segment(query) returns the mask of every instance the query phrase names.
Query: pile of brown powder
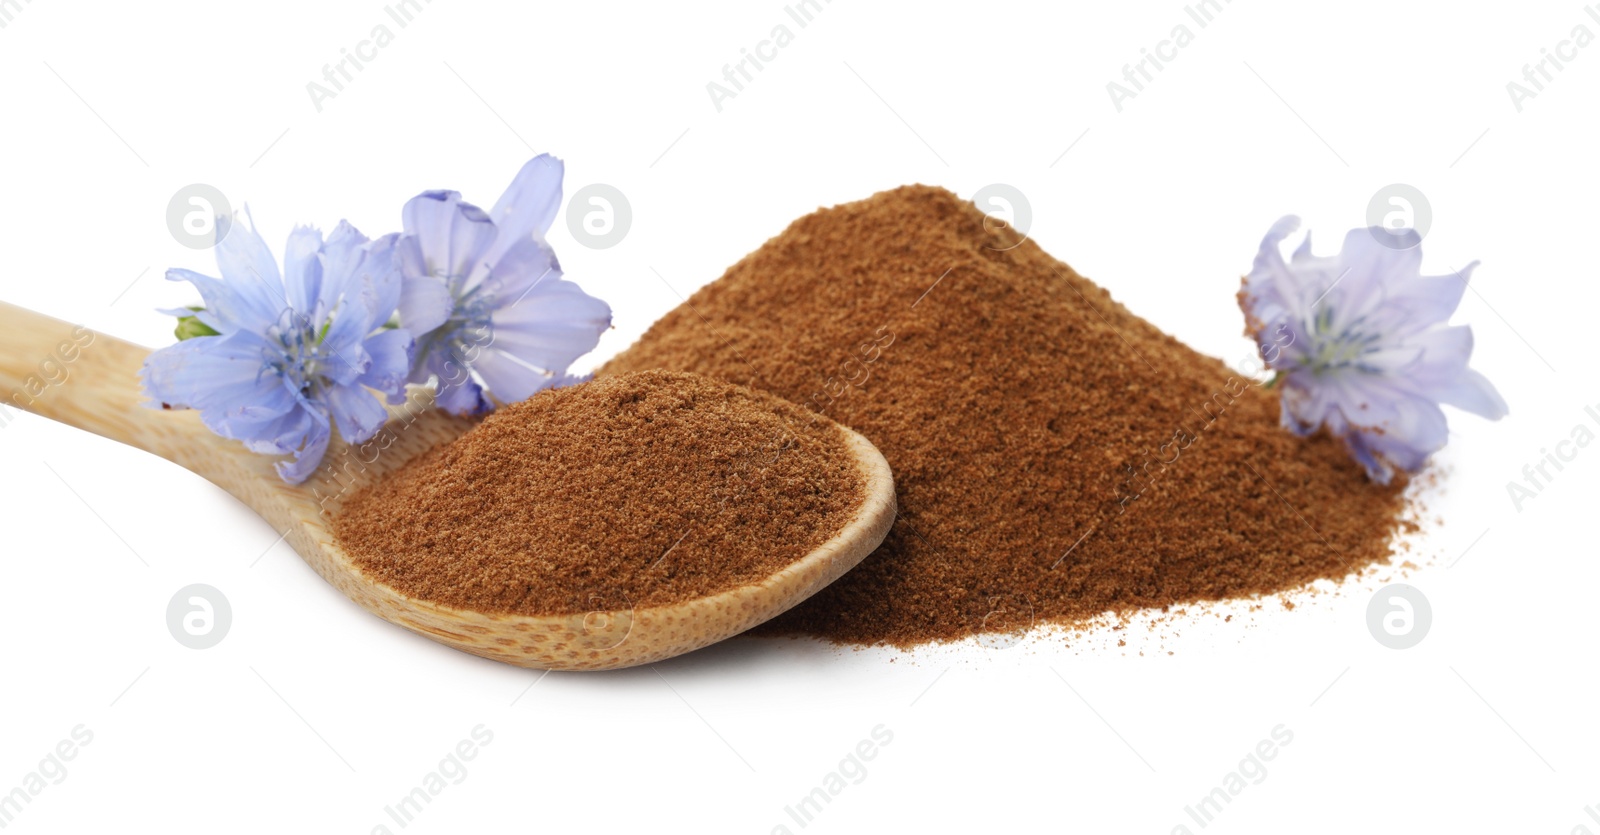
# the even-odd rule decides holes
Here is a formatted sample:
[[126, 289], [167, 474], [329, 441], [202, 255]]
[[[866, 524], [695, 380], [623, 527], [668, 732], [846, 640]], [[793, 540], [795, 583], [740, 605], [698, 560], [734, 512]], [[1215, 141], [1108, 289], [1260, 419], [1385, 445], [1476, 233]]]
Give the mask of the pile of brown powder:
[[1094, 284], [1008, 229], [987, 230], [977, 208], [942, 189], [912, 185], [805, 216], [670, 313], [603, 369], [601, 375], [655, 368], [692, 371], [774, 392], [858, 430], [883, 452], [895, 474], [901, 514], [883, 546], [843, 578], [764, 628], [767, 633], [812, 634], [844, 642], [908, 645], [1024, 626], [1031, 621], [1080, 622], [1104, 613], [1285, 591], [1321, 578], [1336, 579], [1385, 559], [1403, 509], [1400, 484], [1376, 487], [1329, 437], [1302, 440], [1279, 427], [1276, 397], [1131, 313]]
[[540, 394], [497, 411], [457, 440], [425, 453], [352, 497], [334, 520], [336, 536], [362, 571], [412, 597], [464, 609], [532, 615], [564, 614], [669, 604], [716, 593], [759, 580], [806, 555], [849, 523], [865, 497], [865, 480], [838, 427], [778, 397], [684, 373], [645, 372], [618, 376]]

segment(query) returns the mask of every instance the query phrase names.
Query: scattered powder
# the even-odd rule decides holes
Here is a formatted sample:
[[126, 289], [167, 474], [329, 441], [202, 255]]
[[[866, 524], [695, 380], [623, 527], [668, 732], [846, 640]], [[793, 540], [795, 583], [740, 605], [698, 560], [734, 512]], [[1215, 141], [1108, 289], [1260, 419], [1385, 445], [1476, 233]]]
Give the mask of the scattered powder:
[[352, 497], [334, 521], [336, 535], [361, 571], [413, 597], [469, 610], [537, 615], [578, 613], [669, 604], [717, 593], [759, 580], [806, 555], [847, 525], [865, 497], [866, 482], [837, 425], [772, 395], [683, 373], [648, 372], [618, 376], [540, 394], [496, 412], [458, 439], [425, 453]]
[[1404, 508], [1401, 484], [1374, 486], [1333, 438], [1303, 440], [1280, 428], [1276, 396], [1127, 311], [1102, 289], [1006, 228], [995, 229], [975, 207], [942, 189], [912, 185], [805, 216], [663, 318], [600, 374], [661, 368], [696, 372], [774, 392], [861, 432], [883, 452], [895, 474], [901, 515], [883, 545], [844, 578], [759, 630], [771, 634], [811, 634], [847, 643], [907, 645], [1024, 628], [1034, 622], [1083, 623], [1103, 614], [1285, 592], [1319, 579], [1339, 579], [1386, 560]]

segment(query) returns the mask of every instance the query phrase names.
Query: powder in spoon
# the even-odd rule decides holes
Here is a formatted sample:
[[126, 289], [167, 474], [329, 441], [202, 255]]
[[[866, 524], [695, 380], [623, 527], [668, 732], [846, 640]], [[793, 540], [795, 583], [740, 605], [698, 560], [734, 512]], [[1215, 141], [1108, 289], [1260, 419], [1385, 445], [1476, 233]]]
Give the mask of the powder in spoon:
[[459, 438], [420, 456], [351, 497], [334, 521], [336, 536], [362, 572], [410, 596], [462, 609], [532, 615], [566, 614], [678, 603], [758, 581], [806, 555], [849, 524], [865, 496], [866, 482], [838, 426], [773, 395], [689, 374], [644, 371], [545, 392], [496, 412]]
[[843, 578], [763, 628], [768, 632], [813, 634], [845, 642], [909, 644], [1026, 627], [1032, 621], [1082, 622], [1104, 613], [1281, 592], [1322, 578], [1337, 579], [1386, 559], [1403, 509], [1400, 484], [1378, 487], [1326, 436], [1305, 441], [1280, 428], [1277, 398], [1216, 360], [1199, 354], [1113, 301], [1109, 294], [1010, 229], [995, 229], [973, 205], [942, 189], [912, 185], [805, 216], [663, 318], [601, 374], [661, 368], [699, 372], [774, 392], [860, 431], [879, 448], [896, 474], [900, 515], [882, 546]]

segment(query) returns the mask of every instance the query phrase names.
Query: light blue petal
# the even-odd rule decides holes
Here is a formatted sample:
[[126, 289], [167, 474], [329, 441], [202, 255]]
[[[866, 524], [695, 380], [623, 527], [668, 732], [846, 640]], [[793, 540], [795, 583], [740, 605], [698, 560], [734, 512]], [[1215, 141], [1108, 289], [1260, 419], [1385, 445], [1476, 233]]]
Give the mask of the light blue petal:
[[314, 307], [319, 317], [323, 317], [336, 308], [340, 300], [348, 296], [359, 296], [362, 290], [363, 267], [368, 239], [346, 221], [341, 221], [324, 243], [320, 252], [323, 279], [316, 295]]
[[421, 256], [415, 239], [402, 238], [398, 248], [403, 269], [397, 308], [401, 324], [420, 339], [446, 322], [454, 310], [454, 299], [445, 280], [411, 269], [413, 255]]
[[1281, 383], [1281, 425], [1304, 438], [1312, 434], [1329, 421], [1331, 409], [1330, 403], [1332, 392], [1330, 387], [1316, 380], [1309, 372], [1292, 372]]
[[1387, 376], [1398, 375], [1402, 373], [1410, 374], [1425, 361], [1425, 350], [1419, 345], [1412, 343], [1386, 344], [1363, 355], [1360, 360], [1363, 372]]
[[1359, 432], [1360, 443], [1389, 463], [1405, 471], [1413, 472], [1421, 468], [1431, 454], [1443, 448], [1448, 438], [1447, 422], [1442, 410], [1435, 404], [1420, 397], [1400, 397], [1395, 402], [1397, 416], [1385, 422], [1378, 430]]
[[402, 290], [403, 281], [395, 250], [400, 235], [391, 234], [367, 243], [360, 267], [361, 274], [368, 280], [370, 296], [369, 306], [372, 316], [373, 328], [380, 327], [397, 313]]
[[562, 278], [561, 268], [552, 249], [543, 241], [530, 237], [522, 240], [510, 248], [492, 264], [488, 278], [477, 292], [493, 298], [495, 305], [506, 305], [518, 303], [534, 288], [547, 281], [555, 281]]
[[1407, 249], [1394, 249], [1380, 243], [1374, 235], [1390, 235], [1379, 226], [1368, 229], [1352, 229], [1345, 236], [1338, 259], [1338, 268], [1342, 276], [1338, 288], [1342, 298], [1358, 300], [1358, 304], [1344, 303], [1347, 313], [1358, 315], [1382, 304], [1385, 299], [1385, 288], [1401, 286], [1405, 282], [1419, 277], [1422, 254], [1420, 246], [1414, 244]]
[[497, 234], [496, 228], [489, 216], [476, 206], [461, 201], [458, 192], [431, 191], [421, 194], [407, 202], [402, 213], [405, 235], [416, 240], [423, 267], [421, 274], [463, 282], [476, 271]]
[[1467, 286], [1466, 280], [1453, 276], [1418, 276], [1403, 282], [1401, 286], [1390, 289], [1384, 301], [1383, 321], [1387, 323], [1386, 331], [1400, 337], [1420, 333], [1430, 328], [1447, 323], [1459, 305]]
[[[322, 344], [324, 355], [319, 375], [336, 386], [347, 386], [356, 384], [357, 380], [371, 368], [372, 360], [365, 349], [365, 339], [346, 332], [338, 334], [339, 339], [335, 342], [335, 331], [330, 329], [329, 336]], [[340, 318], [335, 317], [334, 329], [340, 328]], [[347, 322], [358, 317], [346, 317]]]
[[436, 353], [428, 357], [427, 366], [437, 380], [436, 405], [448, 412], [461, 416], [480, 414], [491, 410], [494, 406], [484, 395], [483, 388], [464, 369]]
[[541, 154], [524, 165], [489, 213], [500, 234], [486, 259], [496, 263], [505, 252], [528, 238], [543, 239], [560, 209], [565, 163], [549, 154]]
[[560, 374], [577, 358], [594, 349], [602, 333], [611, 325], [611, 309], [605, 302], [588, 295], [577, 285], [563, 279], [545, 279], [517, 300], [503, 300], [504, 306], [497, 308], [492, 315], [494, 348], [512, 354], [525, 364]]
[[1417, 390], [1427, 392], [1437, 387], [1451, 385], [1466, 372], [1474, 341], [1470, 326], [1455, 326], [1432, 329], [1412, 336], [1404, 343], [1420, 351], [1420, 358], [1413, 364], [1403, 369], [1405, 379]]
[[387, 413], [380, 400], [364, 387], [355, 385], [334, 387], [325, 393], [324, 400], [340, 435], [349, 443], [362, 443], [369, 439], [383, 426], [387, 419]]
[[290, 484], [298, 484], [306, 480], [319, 466], [329, 444], [331, 434], [327, 416], [316, 411], [306, 411], [309, 418], [309, 427], [302, 436], [299, 446], [294, 453], [293, 462], [279, 462], [274, 466], [280, 477]]
[[412, 367], [414, 343], [409, 331], [405, 329], [393, 329], [379, 332], [365, 340], [364, 347], [372, 362], [359, 380], [361, 384], [383, 393], [391, 404], [405, 402], [405, 386]]
[[[1275, 305], [1289, 311], [1297, 312], [1304, 309], [1312, 299], [1299, 299], [1300, 289], [1280, 249], [1282, 242], [1300, 227], [1299, 217], [1288, 215], [1275, 222], [1261, 242], [1251, 270], [1246, 279], [1245, 298], [1252, 308]], [[1251, 309], [1246, 314], [1262, 318], [1259, 310]], [[1296, 294], [1292, 297], [1284, 295], [1291, 291]]]
[[490, 394], [499, 402], [508, 404], [522, 401], [545, 388], [550, 387], [560, 379], [545, 371], [531, 368], [519, 362], [512, 355], [497, 349], [491, 348], [481, 352], [473, 364], [473, 370], [482, 378]]
[[1324, 380], [1317, 393], [1329, 406], [1325, 424], [1330, 433], [1342, 439], [1353, 456], [1367, 468], [1369, 476], [1379, 483], [1389, 483], [1394, 466], [1410, 472], [1420, 468], [1431, 454], [1444, 446], [1448, 436], [1445, 415], [1432, 400], [1403, 390], [1374, 375], [1352, 375], [1343, 378]]
[[242, 298], [234, 286], [221, 280], [185, 269], [168, 269], [165, 278], [170, 281], [185, 281], [194, 286], [199, 293], [205, 310], [195, 315], [204, 323], [225, 335], [238, 331], [262, 332], [276, 322], [283, 308], [281, 304], [275, 307], [269, 307], [258, 304], [258, 299]]
[[301, 447], [305, 436], [310, 430], [313, 421], [310, 410], [313, 406], [308, 401], [290, 394], [291, 407], [280, 414], [243, 414], [233, 419], [233, 426], [238, 429], [238, 439], [243, 441], [247, 448], [259, 454], [278, 455], [290, 454]]
[[285, 296], [292, 309], [314, 320], [319, 319], [321, 313], [316, 306], [323, 279], [323, 268], [320, 256], [323, 245], [322, 234], [314, 228], [301, 226], [293, 229], [286, 244], [283, 268], [283, 281]]
[[151, 405], [181, 408], [204, 408], [250, 405], [267, 399], [273, 389], [279, 387], [277, 375], [266, 370], [262, 341], [252, 333], [236, 335], [196, 337], [153, 351], [146, 359], [141, 370], [141, 377], [146, 393], [153, 399]]
[[289, 306], [277, 265], [266, 243], [255, 229], [252, 221], [249, 225], [233, 223], [230, 232], [218, 242], [214, 249], [222, 279], [228, 284], [242, 305], [241, 315], [247, 311], [253, 314], [249, 321], [253, 324], [276, 322], [279, 312]]
[[[1301, 262], [1307, 259], [1315, 257], [1312, 252], [1312, 232], [1308, 229], [1302, 241], [1291, 256], [1291, 262]], [[1293, 227], [1298, 228], [1299, 221], [1296, 217], [1293, 221]], [[1291, 218], [1285, 218], [1279, 220], [1280, 224]], [[1284, 236], [1293, 231], [1291, 228]], [[1278, 245], [1274, 243], [1274, 250]], [[1269, 232], [1269, 236], [1274, 233]]]
[[459, 416], [471, 416], [485, 413], [493, 409], [493, 404], [484, 397], [483, 389], [475, 382], [469, 381], [465, 383], [444, 388], [437, 393], [435, 402], [438, 407], [449, 413]]
[[1489, 380], [1476, 370], [1465, 369], [1462, 376], [1449, 385], [1435, 389], [1430, 392], [1438, 401], [1491, 420], [1499, 420], [1509, 414], [1509, 406]]
[[298, 398], [283, 385], [282, 377], [266, 376], [260, 379], [262, 386], [246, 394], [237, 388], [229, 399], [217, 398], [210, 404], [199, 409], [202, 422], [215, 433], [226, 438], [250, 442], [274, 431], [273, 427], [286, 415], [292, 415], [299, 405]]

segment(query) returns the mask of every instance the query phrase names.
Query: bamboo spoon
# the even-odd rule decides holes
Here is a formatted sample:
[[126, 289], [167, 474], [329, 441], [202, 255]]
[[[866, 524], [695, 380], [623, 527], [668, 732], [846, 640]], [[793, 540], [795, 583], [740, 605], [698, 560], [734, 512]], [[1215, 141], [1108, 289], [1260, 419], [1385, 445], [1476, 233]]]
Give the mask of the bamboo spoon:
[[144, 408], [137, 373], [149, 349], [0, 302], [0, 423], [17, 407], [134, 447], [179, 464], [224, 489], [264, 518], [317, 573], [362, 607], [384, 619], [459, 650], [517, 666], [561, 670], [603, 670], [645, 664], [692, 651], [741, 632], [784, 612], [853, 568], [885, 538], [897, 510], [892, 475], [880, 452], [862, 436], [840, 426], [868, 483], [866, 498], [851, 521], [820, 547], [761, 582], [669, 606], [551, 616], [492, 614], [443, 606], [406, 595], [361, 573], [334, 538], [329, 524], [347, 496], [425, 450], [454, 439], [475, 424], [434, 409], [426, 393], [416, 388], [407, 404], [391, 408], [391, 421], [371, 442], [350, 448], [335, 438], [319, 471], [300, 486], [285, 485], [273, 470], [272, 458], [247, 451], [240, 442], [220, 438], [204, 427], [196, 412]]

